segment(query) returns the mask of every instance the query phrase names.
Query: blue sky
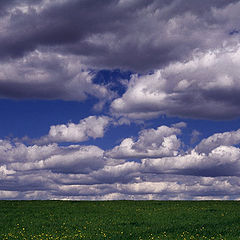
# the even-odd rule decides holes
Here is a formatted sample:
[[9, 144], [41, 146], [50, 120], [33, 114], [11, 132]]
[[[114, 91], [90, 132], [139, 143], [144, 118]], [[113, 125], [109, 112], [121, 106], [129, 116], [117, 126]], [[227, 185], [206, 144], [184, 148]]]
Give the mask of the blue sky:
[[158, 1], [130, 0], [113, 0], [107, 1], [85, 0], [52, 1], [40, 0], [32, 1], [26, 0], [19, 2], [13, 0], [0, 2], [0, 113], [0, 199], [73, 199], [77, 200], [144, 199], [190, 199], [194, 200], [211, 199], [240, 199], [240, 106], [240, 49], [239, 20], [240, 2], [235, 0], [227, 1], [218, 0], [197, 2], [185, 0]]

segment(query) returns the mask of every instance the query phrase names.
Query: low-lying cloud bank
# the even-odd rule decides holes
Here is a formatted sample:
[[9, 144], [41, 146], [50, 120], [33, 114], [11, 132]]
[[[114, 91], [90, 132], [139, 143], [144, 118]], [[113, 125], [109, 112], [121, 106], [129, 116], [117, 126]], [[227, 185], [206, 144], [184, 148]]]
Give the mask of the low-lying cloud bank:
[[[14, 143], [10, 140], [0, 140], [0, 199], [7, 199], [238, 199], [240, 195], [240, 149], [238, 145], [240, 141], [239, 134], [240, 130], [215, 134], [203, 140], [192, 149], [183, 151], [181, 137], [182, 128], [187, 126], [183, 123], [167, 126], [159, 126], [156, 130], [152, 128], [141, 130], [137, 138], [126, 138], [119, 145], [107, 151], [93, 145], [73, 144], [62, 146], [55, 143], [27, 145], [19, 141]], [[79, 121], [83, 126], [85, 121], [92, 120], [99, 124], [99, 128], [95, 128], [98, 137], [103, 137], [103, 121], [109, 122], [106, 116], [99, 117], [93, 116]], [[66, 140], [64, 134], [62, 140]]]

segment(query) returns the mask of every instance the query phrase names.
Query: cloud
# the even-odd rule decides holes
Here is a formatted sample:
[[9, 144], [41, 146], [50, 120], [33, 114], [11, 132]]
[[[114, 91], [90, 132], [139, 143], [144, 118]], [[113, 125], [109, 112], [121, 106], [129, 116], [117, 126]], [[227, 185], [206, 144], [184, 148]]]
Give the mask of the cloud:
[[[15, 188], [19, 189], [16, 191], [2, 191], [9, 194], [13, 194], [12, 198], [23, 199], [73, 199], [77, 200], [81, 199], [90, 200], [123, 199], [140, 199], [145, 200], [150, 199], [159, 199], [163, 200], [170, 199], [196, 199], [200, 198], [211, 199], [237, 199], [240, 193], [239, 179], [235, 177], [206, 177], [186, 176], [162, 175], [150, 175], [146, 176], [142, 175], [140, 180], [128, 183], [115, 183], [105, 184], [107, 183], [80, 184], [76, 182], [73, 184], [55, 184], [53, 183], [49, 186], [45, 186], [45, 188], [33, 190], [34, 186], [26, 185], [28, 184], [27, 180], [15, 178]], [[45, 174], [41, 173], [49, 183], [53, 180], [53, 174]], [[55, 180], [63, 177], [66, 179], [70, 178], [68, 174], [58, 176], [55, 174]], [[34, 181], [38, 181], [41, 179], [31, 174], [28, 178], [29, 180], [32, 175]], [[5, 199], [2, 195], [0, 199]], [[34, 174], [39, 174], [38, 172]], [[9, 180], [8, 183], [10, 185]]]
[[39, 144], [45, 144], [51, 142], [81, 142], [86, 141], [90, 138], [97, 139], [95, 138], [100, 138], [104, 136], [104, 133], [108, 125], [110, 124], [111, 120], [109, 117], [103, 116], [90, 116], [88, 117], [83, 119], [77, 124], [71, 123], [51, 126], [48, 135], [44, 136], [39, 139], [35, 140], [32, 141]]
[[[239, 117], [240, 75], [239, 15], [240, 5], [239, 0], [205, 0], [201, 1], [181, 0], [149, 0], [112, 0], [108, 1], [86, 0], [49, 0], [0, 1], [0, 98], [60, 100], [68, 101], [83, 101], [90, 97], [100, 101], [94, 105], [95, 110], [101, 110], [106, 102], [111, 102], [110, 111], [112, 118], [104, 116], [91, 116], [78, 122], [51, 126], [47, 135], [24, 144], [21, 140], [0, 140], [0, 199], [201, 199], [240, 199], [239, 130], [235, 131], [215, 134], [203, 140], [193, 149], [183, 150], [179, 136], [182, 128], [187, 127], [185, 122], [141, 130], [136, 138], [132, 137], [125, 138], [120, 144], [107, 151], [93, 145], [79, 145], [80, 142], [103, 137], [109, 125], [130, 124], [132, 120], [138, 122], [163, 115], [202, 119], [225, 119]], [[119, 84], [110, 84], [106, 81], [95, 81], [98, 71], [104, 68], [108, 70], [116, 69], [133, 71], [130, 81], [119, 79], [123, 87], [118, 91]], [[192, 131], [192, 141], [196, 141], [199, 132]]]
[[190, 143], [193, 144], [199, 140], [199, 136], [202, 134], [198, 131], [197, 130], [193, 130], [191, 134], [191, 136]]
[[16, 199], [14, 198], [18, 197], [18, 192], [16, 191], [0, 191], [0, 199], [4, 200], [5, 199], [7, 200], [12, 199]]
[[132, 162], [125, 162], [125, 163], [112, 166], [111, 165], [107, 165], [100, 169], [92, 173], [91, 175], [94, 179], [98, 180], [99, 183], [115, 183], [117, 182], [124, 183], [128, 182], [133, 181], [138, 178], [140, 173], [141, 167], [140, 163]]
[[8, 140], [0, 140], [0, 162], [3, 163], [18, 162], [37, 161], [46, 158], [59, 152], [59, 148], [56, 144], [52, 144], [41, 146], [34, 145], [28, 146], [22, 143], [17, 143], [15, 144]]
[[30, 99], [46, 99], [50, 100], [52, 99], [73, 100], [82, 101], [86, 99], [89, 95], [99, 99], [104, 99], [106, 100], [110, 98], [112, 94], [106, 87], [93, 83], [94, 74], [84, 66], [76, 56], [70, 55], [66, 56], [61, 54], [50, 52], [36, 50], [19, 59], [11, 59], [0, 63], [0, 97], [3, 98]]
[[[105, 151], [94, 145], [73, 145], [61, 146], [56, 143], [44, 145], [26, 145], [20, 142], [15, 142], [8, 140], [0, 140], [0, 199], [90, 199], [94, 200], [105, 199], [175, 199], [238, 199], [240, 195], [240, 150], [238, 146], [238, 134], [239, 130], [235, 131], [215, 134], [203, 140], [194, 149], [183, 151], [180, 140], [176, 137], [181, 134], [180, 128], [186, 125], [177, 123], [170, 127], [162, 126], [155, 129], [144, 129], [139, 132], [138, 138], [125, 138], [122, 143], [111, 150]], [[85, 122], [88, 119], [98, 121], [101, 117], [90, 117], [81, 121]], [[92, 136], [98, 136], [102, 131], [96, 131]]]
[[180, 146], [180, 142], [178, 138], [177, 140], [176, 134], [180, 134], [181, 131], [177, 128], [170, 128], [166, 126], [161, 126], [156, 129], [145, 129], [140, 132], [137, 141], [135, 141], [131, 138], [127, 138], [122, 141], [120, 145], [115, 147], [109, 151], [104, 154], [108, 157], [117, 158], [132, 159], [148, 157], [155, 157], [172, 156], [177, 154]]
[[33, 161], [17, 162], [12, 163], [8, 166], [13, 170], [24, 171], [38, 170], [45, 169], [50, 170], [54, 172], [73, 173], [85, 173], [90, 171], [95, 170], [103, 166], [104, 162], [103, 155], [103, 150], [95, 146], [87, 146], [71, 145], [66, 147], [58, 147], [58, 152], [49, 156], [43, 159], [39, 160], [34, 159]]
[[236, 178], [216, 177], [218, 178], [206, 177], [185, 176], [177, 175], [179, 176], [169, 175], [161, 175], [154, 179], [152, 174], [151, 177], [149, 177], [143, 181], [132, 183], [116, 184], [112, 186], [116, 189], [116, 193], [119, 195], [120, 199], [133, 199], [150, 200], [155, 199], [164, 200], [195, 199], [199, 198], [214, 199], [236, 199], [239, 194], [239, 182]]
[[196, 147], [196, 150], [199, 152], [208, 153], [212, 151], [214, 149], [220, 146], [229, 146], [236, 145], [240, 143], [240, 129], [239, 129], [235, 131], [221, 133], [217, 133], [209, 137], [202, 140], [201, 141]]
[[[40, 146], [34, 145], [28, 146], [19, 143], [15, 144], [6, 140], [1, 140], [0, 180], [0, 199], [93, 199], [97, 200], [102, 199], [212, 199], [237, 199], [240, 194], [240, 166], [239, 162], [240, 156], [240, 151], [238, 147], [221, 145], [216, 147], [208, 153], [199, 153], [195, 149], [190, 152], [179, 151], [175, 155], [171, 154], [167, 157], [161, 156], [152, 156], [148, 152], [156, 142], [160, 145], [155, 149], [161, 149], [165, 138], [180, 133], [179, 129], [162, 126], [156, 129], [146, 129], [141, 131], [138, 138], [134, 143], [136, 149], [141, 150], [145, 149], [145, 159], [135, 155], [138, 161], [128, 160], [129, 156], [125, 156], [125, 159], [110, 158], [104, 155], [104, 151], [96, 146], [75, 145], [63, 146], [52, 144]], [[148, 141], [152, 137], [154, 141]]]
[[234, 47], [218, 49], [204, 53], [196, 53], [193, 59], [189, 61], [175, 63], [156, 71], [152, 74], [146, 75], [132, 75], [127, 90], [122, 97], [116, 99], [112, 102], [111, 107], [112, 113], [117, 116], [123, 116], [135, 119], [142, 119], [155, 117], [164, 114], [171, 116], [211, 119], [228, 119], [240, 116], [239, 108], [240, 84], [239, 78], [240, 50], [240, 44]]
[[36, 145], [32, 145], [28, 146], [22, 143], [18, 143], [14, 144], [7, 140], [1, 140], [0, 151], [1, 158], [0, 159], [0, 169], [1, 177], [5, 177], [9, 175], [15, 174], [15, 171], [30, 172], [34, 170], [50, 170], [54, 172], [80, 173], [84, 173], [101, 168], [104, 165], [103, 150], [95, 146], [84, 146], [79, 145], [59, 146], [55, 143], [41, 146]]
[[156, 173], [161, 174], [179, 174], [183, 175], [204, 176], [212, 177], [221, 176], [240, 176], [240, 150], [238, 146], [234, 146], [239, 144], [239, 130], [230, 132], [217, 133], [207, 138], [202, 140], [193, 150], [184, 152], [179, 151], [179, 154], [173, 156], [157, 158], [143, 158], [141, 161], [142, 164], [141, 169], [144, 172]]
[[17, 172], [13, 170], [8, 170], [6, 166], [7, 165], [1, 165], [0, 168], [0, 179], [4, 179], [5, 178], [9, 175], [15, 174]]
[[184, 60], [189, 57], [196, 48], [211, 49], [222, 45], [225, 40], [231, 42], [235, 36], [228, 34], [238, 26], [239, 18], [238, 11], [240, 6], [238, 0], [224, 1], [202, 1], [200, 3], [182, 0], [160, 1], [155, 0], [149, 1], [136, 0], [132, 1], [113, 0], [102, 3], [96, 0], [44, 1], [13, 1], [9, 4], [4, 3], [6, 11], [1, 25], [0, 50], [1, 58], [13, 57], [11, 58], [21, 57], [30, 52], [42, 47], [46, 47], [50, 50], [68, 54], [73, 53], [81, 57], [85, 63], [92, 67], [115, 68], [127, 69], [139, 71], [146, 71], [158, 68], [176, 60]]
[[180, 122], [170, 125], [174, 128], [186, 128], [187, 126], [188, 125], [184, 122]]
[[180, 155], [173, 157], [164, 158], [146, 159], [142, 160], [143, 167], [143, 171], [154, 173], [169, 174], [180, 174], [184, 175], [205, 176], [215, 177], [218, 176], [240, 176], [240, 149], [230, 146], [219, 146], [211, 151], [208, 155], [204, 154], [199, 154], [194, 150], [188, 154]]
[[[114, 101], [112, 107], [114, 113], [118, 112], [131, 118], [151, 118], [163, 114], [187, 117], [214, 118], [223, 118], [239, 116], [239, 112], [237, 108], [239, 89], [231, 87], [239, 85], [237, 80], [239, 60], [239, 52], [238, 48], [239, 40], [238, 27], [240, 2], [235, 0], [227, 1], [201, 1], [201, 5], [196, 2], [182, 0], [160, 1], [131, 1], [113, 0], [102, 3], [95, 0], [88, 1], [84, 0], [58, 1], [37, 0], [35, 1], [3, 1], [1, 5], [2, 13], [0, 27], [1, 32], [0, 41], [0, 97], [5, 98], [28, 99], [56, 99], [84, 101], [89, 95], [101, 100], [94, 108], [101, 109], [106, 101], [110, 100], [116, 95], [103, 84], [96, 84], [92, 82], [95, 73], [101, 69], [125, 69], [140, 73], [146, 73], [141, 77], [133, 76], [123, 97]], [[226, 81], [231, 85], [225, 87]], [[202, 53], [199, 57], [196, 52]], [[154, 73], [148, 76], [149, 71]]]

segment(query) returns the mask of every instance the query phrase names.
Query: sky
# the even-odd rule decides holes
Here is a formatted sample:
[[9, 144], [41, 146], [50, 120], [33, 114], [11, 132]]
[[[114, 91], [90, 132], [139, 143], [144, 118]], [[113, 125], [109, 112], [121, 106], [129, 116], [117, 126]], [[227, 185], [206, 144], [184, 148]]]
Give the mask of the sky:
[[0, 0], [0, 7], [0, 199], [12, 199], [115, 200], [119, 199], [144, 200], [203, 200], [207, 199], [240, 200], [240, 5], [240, 0], [205, 0], [199, 1], [183, 0]]

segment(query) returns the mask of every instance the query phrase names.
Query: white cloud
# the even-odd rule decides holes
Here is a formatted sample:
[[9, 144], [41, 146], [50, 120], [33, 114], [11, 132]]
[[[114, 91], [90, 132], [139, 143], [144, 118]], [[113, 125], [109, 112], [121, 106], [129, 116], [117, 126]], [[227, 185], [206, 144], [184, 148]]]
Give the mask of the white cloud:
[[104, 166], [103, 152], [104, 151], [99, 148], [95, 146], [81, 146], [81, 147], [72, 145], [74, 146], [71, 146], [67, 147], [68, 153], [59, 155], [52, 156], [49, 158], [45, 159], [44, 164], [43, 162], [44, 167], [42, 168], [50, 169], [53, 171], [57, 172], [61, 172], [86, 173], [100, 168]]
[[41, 146], [34, 145], [30, 146], [27, 146], [22, 143], [18, 143], [14, 144], [7, 140], [0, 140], [0, 162], [6, 163], [7, 162], [26, 162], [37, 161], [48, 157], [57, 153], [59, 153], [59, 148], [56, 144], [52, 144]]
[[240, 129], [239, 129], [236, 131], [227, 132], [221, 133], [217, 133], [205, 139], [201, 140], [201, 142], [197, 145], [195, 149], [199, 152], [208, 153], [214, 149], [215, 148], [222, 145], [226, 146], [230, 146], [240, 144]]
[[9, 175], [12, 175], [16, 173], [16, 171], [12, 170], [8, 170], [6, 166], [7, 165], [3, 165], [1, 166], [0, 167], [0, 179], [4, 179], [5, 178]]
[[103, 116], [90, 116], [88, 117], [83, 119], [77, 124], [71, 123], [51, 126], [48, 135], [43, 137], [38, 140], [33, 141], [37, 143], [59, 142], [81, 142], [86, 141], [90, 138], [94, 138], [94, 139], [103, 137], [106, 129], [109, 124], [111, 123], [111, 119], [109, 117]]
[[175, 128], [186, 128], [187, 126], [188, 125], [184, 122], [180, 122], [170, 125]]
[[139, 134], [137, 141], [135, 141], [131, 138], [127, 138], [122, 141], [120, 145], [115, 147], [111, 150], [105, 153], [107, 157], [118, 158], [124, 158], [129, 159], [133, 158], [156, 157], [170, 156], [177, 155], [180, 146], [180, 142], [178, 138], [177, 140], [176, 134], [180, 134], [181, 131], [177, 128], [170, 128], [166, 126], [161, 126], [156, 129], [148, 129], [142, 130]]
[[138, 194], [160, 194], [163, 192], [182, 192], [186, 191], [186, 188], [184, 184], [181, 185], [176, 182], [141, 182], [141, 183], [121, 184], [122, 185], [118, 184], [117, 186], [120, 192], [123, 192], [131, 194], [137, 193]]
[[[0, 164], [0, 199], [6, 199], [114, 199], [189, 199], [238, 199], [240, 195], [240, 148], [233, 146], [235, 142], [237, 131], [222, 133], [230, 137], [221, 137], [221, 141], [216, 145], [207, 144], [213, 149], [203, 152], [199, 152], [195, 149], [184, 152], [180, 147], [180, 142], [176, 136], [182, 132], [179, 128], [161, 126], [156, 129], [145, 129], [140, 132], [137, 139], [125, 139], [121, 145], [117, 146], [107, 153], [96, 146], [73, 145], [63, 146], [52, 144], [39, 146], [35, 145], [28, 146], [21, 143], [15, 143], [5, 140], [0, 141], [0, 151], [1, 155]], [[229, 144], [224, 144], [223, 138]], [[129, 157], [135, 160], [128, 161]], [[215, 139], [214, 135], [210, 137]]]
[[139, 172], [141, 168], [141, 167], [140, 163], [132, 162], [124, 162], [126, 163], [116, 165], [114, 166], [109, 166], [107, 165], [97, 171], [92, 173], [91, 176], [99, 181], [99, 182], [104, 183], [126, 182], [133, 180], [138, 177], [140, 173]]
[[128, 88], [121, 98], [117, 98], [112, 102], [111, 107], [113, 114], [117, 116], [124, 116], [130, 118], [137, 119], [152, 118], [162, 114], [166, 114], [172, 116], [177, 116], [197, 118], [216, 119], [225, 119], [235, 117], [240, 115], [238, 104], [240, 92], [240, 83], [239, 78], [240, 72], [239, 68], [240, 60], [240, 45], [235, 45], [237, 46], [221, 48], [214, 50], [210, 50], [203, 53], [196, 53], [191, 61], [179, 62], [175, 63], [161, 69], [157, 70], [152, 74], [148, 75], [133, 75], [129, 83]]
[[240, 176], [240, 149], [232, 146], [219, 146], [211, 151], [208, 155], [204, 154], [205, 153], [199, 154], [193, 149], [190, 154], [179, 155], [174, 157], [147, 159], [142, 160], [143, 167], [143, 171], [150, 172], [162, 173], [175, 174], [192, 175], [199, 176]]
[[0, 199], [13, 199], [17, 197], [18, 196], [18, 192], [16, 191], [4, 191], [0, 190]]
[[49, 169], [54, 172], [79, 173], [86, 173], [103, 167], [104, 163], [103, 154], [103, 150], [95, 146], [87, 146], [71, 145], [66, 147], [58, 147], [58, 153], [52, 154], [52, 155], [40, 160], [30, 161], [24, 163], [18, 162], [9, 164], [10, 167], [15, 170], [24, 171], [36, 170], [45, 169]]

